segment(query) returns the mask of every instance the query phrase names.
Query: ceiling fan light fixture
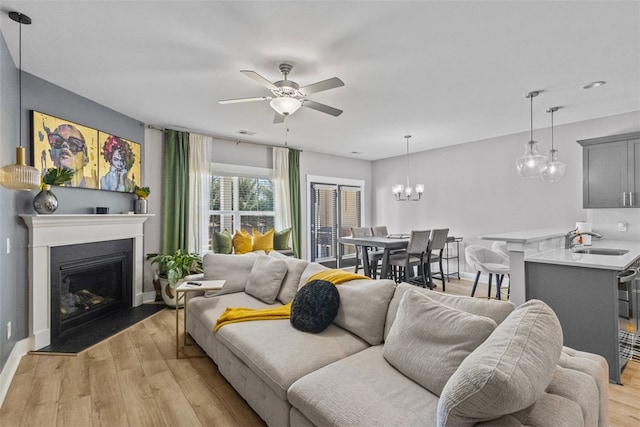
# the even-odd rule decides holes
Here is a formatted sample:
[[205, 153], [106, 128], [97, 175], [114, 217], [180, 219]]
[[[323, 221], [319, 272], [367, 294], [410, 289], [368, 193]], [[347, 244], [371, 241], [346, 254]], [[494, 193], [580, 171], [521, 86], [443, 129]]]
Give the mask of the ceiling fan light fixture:
[[292, 114], [298, 110], [302, 106], [302, 102], [298, 99], [289, 97], [279, 97], [271, 100], [270, 105], [276, 112], [284, 116]]

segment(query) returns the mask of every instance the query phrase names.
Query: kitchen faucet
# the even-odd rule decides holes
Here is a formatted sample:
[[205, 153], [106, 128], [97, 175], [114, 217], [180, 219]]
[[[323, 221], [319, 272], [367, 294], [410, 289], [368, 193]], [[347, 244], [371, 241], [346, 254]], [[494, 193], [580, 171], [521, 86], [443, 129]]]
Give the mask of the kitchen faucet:
[[594, 232], [584, 231], [586, 232], [580, 232], [578, 228], [571, 230], [565, 234], [565, 249], [572, 249], [575, 245], [574, 240], [579, 237], [583, 235], [588, 235], [598, 239], [602, 238], [602, 235]]

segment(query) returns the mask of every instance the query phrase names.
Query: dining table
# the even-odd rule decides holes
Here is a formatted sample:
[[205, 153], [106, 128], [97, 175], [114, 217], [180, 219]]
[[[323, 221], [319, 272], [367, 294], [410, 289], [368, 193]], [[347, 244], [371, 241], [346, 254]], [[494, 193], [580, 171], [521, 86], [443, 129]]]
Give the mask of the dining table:
[[383, 248], [383, 253], [380, 278], [388, 278], [389, 256], [391, 251], [399, 249], [406, 249], [409, 242], [410, 235], [406, 234], [391, 235], [386, 236], [349, 237], [340, 237], [338, 240], [339, 243], [352, 245], [362, 247], [362, 260], [364, 272], [366, 276], [371, 277], [371, 271], [367, 248]]

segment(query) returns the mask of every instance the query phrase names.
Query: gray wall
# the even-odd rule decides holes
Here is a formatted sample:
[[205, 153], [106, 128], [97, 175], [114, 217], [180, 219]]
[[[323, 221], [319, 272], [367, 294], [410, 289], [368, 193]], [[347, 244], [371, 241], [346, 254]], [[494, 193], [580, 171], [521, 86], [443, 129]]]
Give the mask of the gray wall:
[[[529, 132], [511, 135], [429, 151], [411, 154], [411, 182], [426, 184], [425, 194], [421, 202], [395, 202], [391, 193], [392, 184], [405, 181], [406, 156], [385, 159], [373, 162], [373, 204], [374, 222], [388, 225], [390, 232], [406, 232], [412, 229], [425, 229], [448, 226], [452, 235], [463, 237], [467, 243], [477, 243], [478, 235], [550, 227], [564, 227], [568, 229], [578, 220], [587, 220], [587, 211], [582, 208], [582, 150], [576, 140], [640, 130], [640, 111], [554, 127], [555, 148], [559, 150], [559, 158], [568, 164], [566, 176], [559, 183], [548, 183], [538, 179], [524, 179], [517, 174], [514, 161], [524, 153], [524, 145], [529, 139]], [[545, 154], [550, 148], [550, 128], [534, 130], [534, 139], [540, 142], [541, 150]], [[640, 221], [638, 210], [634, 208], [635, 214], [629, 214], [632, 230]], [[614, 239], [620, 236], [605, 236]]]
[[[15, 192], [0, 187], [0, 288], [0, 370], [4, 367], [16, 342], [28, 337], [28, 229], [17, 215], [22, 213], [33, 214], [32, 202], [35, 192]], [[31, 75], [23, 73], [22, 145], [27, 148], [27, 163], [31, 164], [30, 141], [30, 110], [35, 110], [114, 134], [141, 143], [144, 156], [144, 126], [137, 121]], [[18, 71], [9, 53], [4, 37], [0, 35], [0, 165], [15, 163], [15, 148], [18, 144], [19, 135], [18, 114]], [[94, 206], [108, 206], [113, 214], [133, 210], [134, 195], [121, 193], [86, 189], [60, 187], [53, 190], [59, 201], [58, 213], [93, 213]], [[12, 321], [13, 334], [10, 340], [6, 339], [6, 323]], [[11, 253], [6, 255], [6, 243], [8, 237], [11, 242]]]

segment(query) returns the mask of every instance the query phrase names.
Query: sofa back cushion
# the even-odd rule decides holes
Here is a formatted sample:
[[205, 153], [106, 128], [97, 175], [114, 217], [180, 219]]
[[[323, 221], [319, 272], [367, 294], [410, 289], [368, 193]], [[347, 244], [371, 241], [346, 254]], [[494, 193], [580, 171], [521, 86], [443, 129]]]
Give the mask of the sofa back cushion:
[[409, 290], [414, 290], [422, 293], [444, 305], [477, 315], [488, 317], [499, 324], [515, 309], [513, 303], [506, 301], [491, 300], [462, 296], [451, 295], [417, 287], [406, 283], [400, 283], [396, 288], [395, 293], [389, 305], [385, 327], [385, 340], [388, 335], [396, 316], [397, 311], [401, 300], [405, 292]]
[[490, 420], [525, 409], [530, 406], [542, 395], [549, 384], [556, 370], [562, 349], [563, 338], [560, 323], [554, 312], [543, 301], [531, 300], [517, 307], [475, 351], [463, 361], [444, 387], [438, 406], [437, 426], [464, 426]]
[[316, 262], [310, 262], [306, 267], [301, 276], [300, 281], [298, 286], [298, 290], [307, 283], [308, 279], [319, 272], [330, 269]]
[[244, 291], [250, 274], [255, 261], [258, 255], [257, 253], [250, 253], [243, 255], [237, 255], [206, 253], [203, 258], [203, 262], [204, 280], [226, 280], [222, 289], [215, 294], [218, 295]]
[[375, 280], [364, 279], [360, 280], [353, 280], [337, 285], [336, 288], [340, 296], [340, 306], [336, 317], [333, 323], [360, 337], [371, 345], [377, 345], [382, 343], [385, 323], [389, 302], [393, 296], [396, 285], [392, 280]]
[[287, 272], [287, 264], [282, 260], [265, 255], [258, 255], [252, 268], [246, 283], [245, 292], [259, 299], [268, 304], [272, 304], [275, 302], [284, 278]]
[[383, 356], [388, 362], [402, 373], [439, 397], [447, 382], [465, 358], [481, 344], [496, 328], [496, 322], [487, 317], [479, 316], [446, 306], [413, 289], [404, 294], [399, 307], [395, 321], [385, 342]]
[[279, 292], [276, 299], [284, 304], [286, 304], [292, 301], [296, 295], [302, 274], [309, 264], [309, 261], [287, 256], [275, 251], [271, 251], [268, 256], [283, 260], [287, 265], [287, 272]]

